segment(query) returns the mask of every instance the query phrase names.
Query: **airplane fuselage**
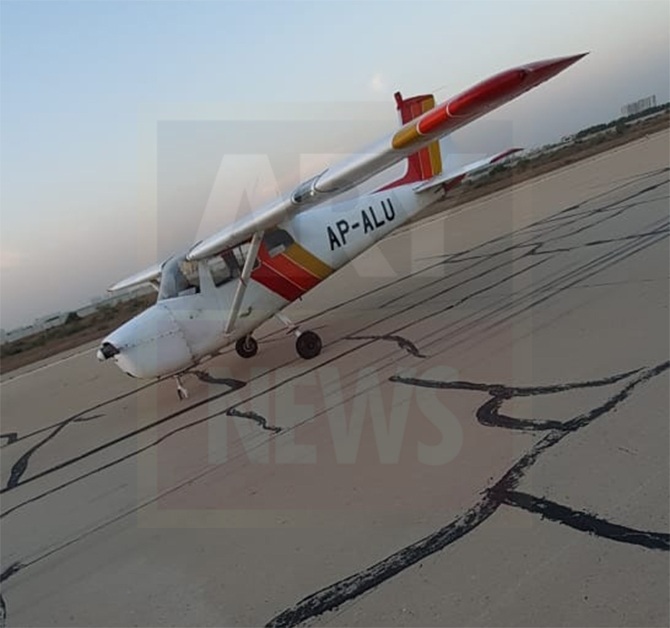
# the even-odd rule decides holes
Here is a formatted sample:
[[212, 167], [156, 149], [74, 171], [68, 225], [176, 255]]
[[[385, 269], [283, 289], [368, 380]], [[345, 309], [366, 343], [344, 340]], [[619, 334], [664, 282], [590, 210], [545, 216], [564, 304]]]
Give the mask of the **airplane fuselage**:
[[113, 357], [123, 371], [135, 377], [150, 378], [183, 372], [240, 338], [248, 335], [259, 326], [413, 217], [433, 201], [432, 195], [418, 195], [413, 191], [414, 183], [384, 190], [352, 200], [327, 204], [293, 216], [265, 235], [258, 258], [245, 292], [234, 329], [225, 334], [225, 325], [233, 300], [237, 282], [230, 281], [218, 287], [214, 283], [205, 264], [199, 264], [200, 288], [198, 292], [158, 300], [155, 304], [116, 330], [104, 340], [119, 351]]
[[[461, 181], [473, 164], [458, 173], [442, 173], [438, 140], [544, 82], [585, 56], [581, 54], [535, 62], [500, 72], [436, 106], [432, 95], [423, 94], [404, 100], [398, 92], [395, 96], [402, 126], [363, 151], [354, 154], [298, 185], [291, 194], [273, 200], [256, 212], [248, 213], [183, 253], [114, 285], [113, 290], [160, 280], [157, 303], [109, 335], [99, 348], [98, 359], [113, 359], [122, 370], [135, 377], [148, 378], [181, 373], [235, 341], [238, 354], [250, 358], [259, 348], [250, 335], [256, 328], [420, 212], [436, 198], [430, 192]], [[406, 175], [372, 194], [352, 200], [337, 202], [338, 197], [403, 160], [407, 163]], [[322, 342], [314, 332], [300, 332], [296, 341], [296, 352], [306, 359], [317, 357]]]

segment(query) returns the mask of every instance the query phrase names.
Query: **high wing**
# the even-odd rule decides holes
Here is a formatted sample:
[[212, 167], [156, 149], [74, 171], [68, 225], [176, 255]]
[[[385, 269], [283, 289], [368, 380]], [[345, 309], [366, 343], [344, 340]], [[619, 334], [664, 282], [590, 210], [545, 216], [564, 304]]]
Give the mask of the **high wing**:
[[141, 285], [146, 284], [152, 284], [157, 290], [157, 282], [160, 280], [162, 268], [165, 262], [159, 262], [150, 267], [136, 273], [118, 282], [107, 288], [108, 292], [117, 292]]
[[462, 182], [466, 178], [476, 173], [483, 173], [497, 163], [509, 156], [524, 149], [519, 148], [512, 148], [471, 163], [453, 171], [443, 173], [426, 181], [422, 182], [412, 189], [417, 193], [424, 193], [439, 188], [446, 192]]
[[[551, 78], [584, 57], [585, 53], [577, 55], [539, 61], [501, 72], [410, 120], [397, 130], [359, 152], [339, 162], [297, 186], [288, 196], [276, 199], [227, 226], [212, 236], [195, 244], [186, 254], [186, 260], [201, 262], [247, 241], [251, 242], [225, 329], [228, 334], [233, 329], [251, 271], [256, 260], [263, 232], [275, 226], [288, 217], [327, 201], [407, 158], [440, 139]], [[438, 176], [421, 183], [414, 190], [419, 193], [441, 186], [454, 185], [473, 172], [489, 165], [498, 155], [465, 167], [458, 171]], [[111, 286], [108, 290], [113, 292], [148, 283], [156, 287], [165, 261], [144, 270]]]
[[[523, 149], [519, 148], [513, 148], [469, 164], [457, 170], [446, 172], [421, 183], [414, 188], [415, 193], [423, 193], [441, 187], [446, 191], [458, 184], [465, 178], [475, 173], [482, 172], [504, 158]], [[165, 262], [163, 261], [136, 273], [114, 284], [108, 288], [108, 292], [118, 292], [145, 284], [151, 284], [157, 289]], [[228, 228], [217, 233], [216, 237], [222, 237], [226, 232], [230, 233], [231, 244], [222, 248], [233, 247], [251, 238], [237, 235], [242, 231], [255, 235], [261, 231], [257, 225], [267, 224], [269, 228], [275, 224], [270, 221], [263, 221], [262, 217], [254, 222], [255, 215], [251, 215], [243, 220], [238, 221]], [[232, 310], [238, 309], [242, 294], [234, 300], [238, 307]], [[247, 273], [242, 272], [242, 280], [246, 283], [248, 279]], [[257, 246], [252, 246], [251, 251], [257, 254]], [[249, 259], [250, 269], [256, 259]], [[248, 226], [251, 231], [246, 231]]]
[[187, 254], [189, 260], [203, 260], [249, 239], [255, 234], [273, 227], [289, 216], [329, 200], [341, 193], [351, 189], [438, 139], [460, 128], [551, 78], [586, 55], [580, 55], [550, 59], [532, 63], [498, 73], [456, 96], [436, 106], [360, 152], [347, 158], [297, 186], [290, 195], [274, 200], [193, 246]]

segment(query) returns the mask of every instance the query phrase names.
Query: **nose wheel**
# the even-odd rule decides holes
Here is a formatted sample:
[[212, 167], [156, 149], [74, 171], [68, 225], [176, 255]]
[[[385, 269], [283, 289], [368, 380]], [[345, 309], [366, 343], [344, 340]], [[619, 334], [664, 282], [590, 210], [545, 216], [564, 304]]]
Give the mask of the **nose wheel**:
[[237, 352], [240, 357], [246, 358], [250, 358], [256, 355], [258, 351], [258, 343], [252, 336], [248, 335], [238, 339], [235, 346]]
[[188, 398], [188, 391], [183, 384], [181, 377], [178, 375], [174, 376], [177, 387], [177, 393], [179, 400], [183, 400]]

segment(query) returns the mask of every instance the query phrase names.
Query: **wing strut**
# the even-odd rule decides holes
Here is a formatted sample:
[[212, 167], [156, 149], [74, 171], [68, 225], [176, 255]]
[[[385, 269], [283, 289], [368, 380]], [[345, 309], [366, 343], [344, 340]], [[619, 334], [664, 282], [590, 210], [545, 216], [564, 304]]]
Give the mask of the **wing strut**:
[[264, 231], [256, 231], [253, 236], [238, 283], [229, 315], [228, 320], [224, 329], [224, 334], [230, 334], [235, 325], [248, 282], [256, 260], [263, 237]]

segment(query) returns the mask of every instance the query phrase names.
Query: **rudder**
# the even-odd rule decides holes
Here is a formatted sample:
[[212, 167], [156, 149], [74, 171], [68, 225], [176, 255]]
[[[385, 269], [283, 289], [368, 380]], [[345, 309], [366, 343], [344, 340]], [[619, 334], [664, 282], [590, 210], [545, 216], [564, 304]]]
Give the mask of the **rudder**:
[[[384, 187], [388, 188], [415, 182], [425, 181], [442, 173], [442, 162], [439, 142], [435, 141], [407, 157], [407, 170], [404, 176]], [[435, 100], [433, 94], [423, 94], [404, 99], [399, 91], [394, 94], [401, 126], [425, 113], [435, 106]]]

